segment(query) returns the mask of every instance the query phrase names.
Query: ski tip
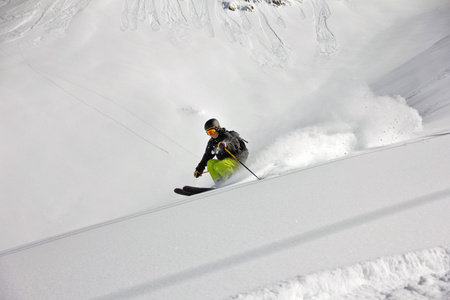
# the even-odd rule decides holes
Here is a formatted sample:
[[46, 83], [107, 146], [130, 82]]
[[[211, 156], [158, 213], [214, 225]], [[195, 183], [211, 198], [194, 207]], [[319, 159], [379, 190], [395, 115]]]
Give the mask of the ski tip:
[[174, 192], [177, 194], [185, 196], [190, 196], [193, 194], [191, 193], [190, 193], [180, 188], [176, 188], [175, 187]]
[[174, 192], [181, 195], [189, 196], [193, 195], [198, 194], [216, 189], [214, 188], [209, 188], [197, 187], [189, 186], [185, 186], [182, 188], [176, 188], [175, 187]]

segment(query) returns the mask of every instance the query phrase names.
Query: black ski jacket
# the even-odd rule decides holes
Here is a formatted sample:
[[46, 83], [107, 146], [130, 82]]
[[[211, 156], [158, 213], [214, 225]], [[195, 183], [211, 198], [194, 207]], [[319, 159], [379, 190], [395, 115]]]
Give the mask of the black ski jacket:
[[242, 138], [240, 138], [238, 133], [234, 131], [229, 131], [224, 128], [218, 129], [219, 135], [217, 139], [212, 138], [208, 141], [206, 149], [201, 161], [196, 168], [199, 173], [203, 172], [206, 166], [208, 161], [216, 156], [220, 160], [227, 158], [232, 157], [228, 152], [219, 148], [218, 145], [222, 141], [226, 143], [228, 150], [237, 158], [244, 163], [247, 158], [249, 153], [246, 147], [245, 142]]

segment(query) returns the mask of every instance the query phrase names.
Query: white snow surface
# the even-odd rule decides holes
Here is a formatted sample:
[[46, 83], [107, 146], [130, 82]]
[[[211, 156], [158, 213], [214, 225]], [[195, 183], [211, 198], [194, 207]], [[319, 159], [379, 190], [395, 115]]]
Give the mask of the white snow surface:
[[[0, 0], [0, 299], [430, 299], [450, 299], [450, 2], [446, 0], [316, 0], [252, 1], [192, 0], [54, 1]], [[246, 165], [263, 180], [258, 180], [243, 168], [224, 187], [201, 195], [185, 197], [174, 194], [172, 188], [186, 185], [213, 186], [207, 174], [197, 180], [192, 175], [208, 140], [202, 128], [205, 120], [217, 117], [224, 127], [238, 131], [249, 143], [250, 156]]]

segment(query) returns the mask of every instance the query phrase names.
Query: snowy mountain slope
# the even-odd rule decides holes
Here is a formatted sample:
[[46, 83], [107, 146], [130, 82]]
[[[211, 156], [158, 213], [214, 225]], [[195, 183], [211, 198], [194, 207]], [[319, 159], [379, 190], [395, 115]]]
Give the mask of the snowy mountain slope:
[[[154, 299], [219, 298], [240, 294], [239, 298], [283, 299], [293, 293], [299, 298], [349, 298], [416, 295], [435, 293], [438, 300], [448, 296], [448, 220], [448, 133], [450, 128], [447, 67], [449, 6], [445, 1], [376, 1], [286, 1], [286, 5], [277, 8], [256, 2], [254, 12], [224, 10], [220, 1], [162, 1], [40, 1], [5, 2], [1, 7], [0, 83], [1, 106], [0, 147], [1, 246], [0, 263], [0, 295], [12, 298], [92, 297], [125, 298], [152, 295]], [[244, 170], [233, 180], [246, 182], [190, 199], [173, 195], [172, 187], [186, 184], [211, 185], [207, 177], [194, 181], [192, 174], [208, 139], [202, 130], [204, 120], [214, 115], [228, 128], [237, 130], [250, 141], [249, 166], [266, 180], [258, 182]], [[363, 285], [368, 281], [378, 283], [375, 291]], [[253, 294], [241, 294], [267, 285]], [[22, 247], [17, 245], [42, 240]]]
[[[396, 34], [388, 45], [393, 53], [403, 52], [413, 57], [445, 36], [446, 15], [441, 13], [443, 1], [416, 2], [412, 9], [385, 1], [376, 6], [354, 3], [316, 1], [302, 3], [298, 1], [275, 9], [262, 1], [253, 12], [222, 10], [219, 0], [205, 7], [207, 2], [170, 1], [60, 2], [44, 1], [38, 6], [33, 1], [9, 2], [1, 7], [6, 16], [3, 20], [1, 90], [2, 100], [2, 170], [0, 184], [2, 206], [8, 209], [1, 219], [1, 250], [166, 203], [173, 198], [172, 187], [188, 184], [211, 185], [207, 177], [194, 181], [192, 171], [201, 157], [206, 141], [202, 128], [204, 121], [212, 116], [219, 118], [225, 127], [236, 130], [249, 141], [252, 154], [248, 163], [262, 177], [275, 176], [371, 147], [377, 147], [417, 137], [422, 127], [421, 116], [394, 94], [386, 96], [372, 92], [364, 78], [373, 76], [373, 66], [385, 71], [406, 61], [400, 56], [371, 60], [384, 50], [372, 46], [372, 40], [394, 28]], [[424, 42], [417, 48], [417, 39], [398, 39], [398, 35], [408, 36], [410, 28], [415, 28]], [[194, 6], [205, 22], [199, 31]], [[215, 32], [213, 36], [204, 31], [210, 24]], [[156, 10], [159, 27], [152, 26]], [[423, 26], [414, 25], [419, 15]]]
[[[183, 199], [163, 207], [121, 220], [27, 247], [3, 253], [0, 259], [2, 270], [2, 296], [30, 299], [37, 295], [46, 299], [81, 298], [130, 299], [136, 297], [151, 299], [219, 299], [282, 279], [357, 263], [379, 257], [450, 244], [448, 218], [450, 191], [448, 184], [450, 169], [444, 163], [450, 141], [450, 133], [336, 161], [276, 178], [234, 186], [202, 195]], [[429, 272], [449, 272], [448, 252], [440, 253], [442, 261]], [[415, 272], [408, 266], [406, 272]]]
[[426, 124], [433, 128], [447, 128], [448, 122], [448, 118], [450, 86], [450, 62], [441, 58], [447, 57], [450, 52], [450, 36], [447, 35], [427, 49], [407, 62], [397, 68], [378, 81], [373, 87], [378, 93], [384, 93], [391, 94], [395, 93], [405, 97], [409, 105], [417, 109]]

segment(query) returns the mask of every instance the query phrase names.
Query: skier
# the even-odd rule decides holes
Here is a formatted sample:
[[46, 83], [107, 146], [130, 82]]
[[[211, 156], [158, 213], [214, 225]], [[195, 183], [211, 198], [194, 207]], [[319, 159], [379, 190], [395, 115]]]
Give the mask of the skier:
[[[229, 131], [221, 127], [217, 119], [210, 119], [205, 123], [204, 128], [207, 134], [211, 137], [207, 144], [207, 146], [204, 154], [194, 173], [195, 178], [201, 177], [206, 166], [211, 176], [213, 181], [217, 184], [224, 181], [229, 178], [232, 173], [239, 167], [239, 162], [231, 156], [234, 155], [240, 162], [245, 162], [249, 153], [245, 144], [246, 141], [239, 137], [238, 133], [234, 131]], [[217, 159], [213, 159], [216, 155]]]

